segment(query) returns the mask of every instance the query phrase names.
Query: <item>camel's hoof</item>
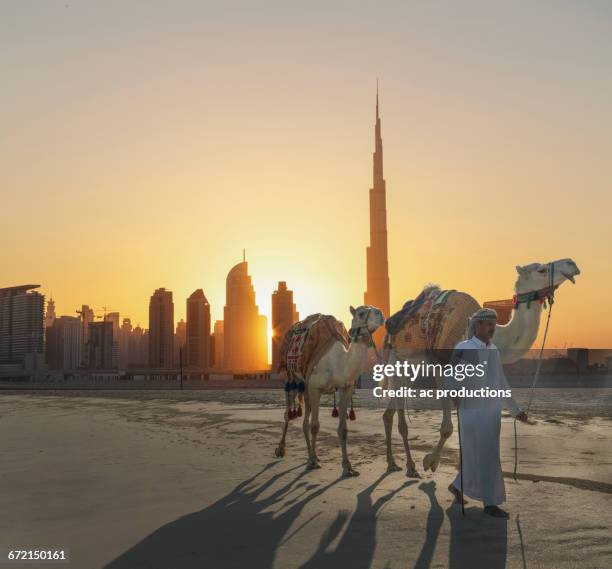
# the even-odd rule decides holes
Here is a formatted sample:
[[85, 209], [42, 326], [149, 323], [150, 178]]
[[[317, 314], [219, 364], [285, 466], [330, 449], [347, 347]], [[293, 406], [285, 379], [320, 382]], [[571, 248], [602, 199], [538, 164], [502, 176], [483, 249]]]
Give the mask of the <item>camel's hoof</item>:
[[284, 447], [277, 447], [275, 450], [275, 457], [277, 458], [281, 458], [285, 456], [285, 451]]
[[406, 474], [407, 477], [412, 478], [421, 479], [421, 475], [420, 474], [416, 469], [415, 465], [413, 465], [407, 467]]
[[387, 473], [391, 473], [401, 471], [402, 469], [401, 467], [394, 462], [390, 463], [389, 462], [387, 469]]
[[344, 478], [357, 477], [361, 474], [359, 472], [351, 467], [344, 469], [343, 472], [342, 477]]
[[425, 471], [430, 470], [433, 472], [435, 472], [438, 466], [439, 462], [440, 461], [436, 460], [433, 454], [428, 454], [424, 457], [423, 462], [423, 467]]
[[313, 470], [320, 469], [321, 467], [320, 463], [318, 461], [314, 462], [310, 462], [310, 460], [307, 464], [307, 470]]

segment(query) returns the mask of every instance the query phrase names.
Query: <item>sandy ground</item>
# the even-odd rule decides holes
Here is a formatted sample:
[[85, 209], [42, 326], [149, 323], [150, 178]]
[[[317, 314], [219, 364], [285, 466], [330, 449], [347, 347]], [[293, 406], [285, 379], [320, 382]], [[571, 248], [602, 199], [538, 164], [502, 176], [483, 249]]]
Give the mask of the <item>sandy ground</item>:
[[[321, 470], [305, 472], [305, 447], [297, 424], [291, 425], [286, 458], [277, 461], [272, 456], [280, 431], [281, 407], [266, 400], [248, 402], [229, 392], [216, 394], [120, 393], [89, 392], [85, 394], [0, 394], [1, 467], [0, 472], [0, 547], [61, 548], [70, 550], [70, 568], [242, 569], [343, 568], [599, 568], [612, 568], [612, 419], [566, 414], [535, 416], [538, 425], [519, 427], [520, 480], [512, 480], [513, 459], [512, 421], [503, 419], [502, 448], [510, 521], [483, 516], [478, 504], [469, 503], [464, 519], [459, 506], [453, 505], [446, 488], [456, 472], [457, 438], [453, 435], [439, 471], [417, 480], [406, 478], [403, 472], [385, 475], [384, 442], [380, 409], [358, 409], [358, 420], [350, 425], [349, 454], [362, 476], [352, 479], [340, 479], [340, 457], [335, 431], [336, 421], [323, 409], [320, 448]], [[437, 412], [415, 412], [409, 425], [411, 442], [417, 464], [436, 439]], [[395, 459], [404, 464], [400, 437], [394, 433]], [[0, 567], [25, 566], [0, 562]]]

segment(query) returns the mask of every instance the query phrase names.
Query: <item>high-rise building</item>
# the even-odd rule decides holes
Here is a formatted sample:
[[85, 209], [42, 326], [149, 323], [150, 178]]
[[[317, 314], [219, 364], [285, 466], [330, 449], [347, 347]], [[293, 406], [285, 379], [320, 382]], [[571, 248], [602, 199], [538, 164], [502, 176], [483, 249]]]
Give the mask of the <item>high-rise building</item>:
[[114, 347], [113, 336], [113, 326], [111, 321], [102, 321], [100, 322], [91, 322], [88, 324], [87, 359], [87, 367], [91, 369], [106, 370], [117, 368], [118, 364]]
[[112, 323], [113, 331], [113, 360], [117, 364], [113, 367], [119, 367], [120, 355], [120, 316], [119, 312], [104, 313], [104, 320]]
[[[381, 123], [379, 112], [378, 89], [376, 99], [375, 148], [373, 156], [373, 186], [369, 191], [370, 233], [370, 244], [367, 248], [366, 254], [367, 268], [367, 287], [364, 297], [364, 303], [378, 308], [383, 311], [385, 318], [390, 317], [390, 300], [388, 268], [387, 233], [386, 210], [386, 184], [383, 174], [383, 149], [381, 133]], [[384, 330], [382, 326], [375, 335], [376, 344], [381, 344], [384, 334]]]
[[45, 350], [48, 367], [52, 370], [73, 371], [81, 367], [82, 361], [82, 331], [80, 318], [68, 316], [62, 316], [58, 318], [55, 318], [53, 324], [47, 329], [46, 336], [46, 345]]
[[82, 349], [83, 365], [89, 365], [87, 360], [89, 352], [87, 347], [89, 330], [89, 324], [95, 321], [95, 317], [94, 312], [88, 305], [82, 305], [81, 310], [76, 310], [77, 314], [79, 314], [82, 328], [81, 332], [82, 344]]
[[296, 305], [293, 301], [293, 292], [287, 288], [287, 283], [281, 280], [278, 284], [278, 289], [272, 293], [271, 315], [272, 317], [272, 371], [276, 371], [280, 361], [280, 350], [285, 335], [292, 325], [299, 320], [299, 315], [296, 309]]
[[41, 286], [31, 284], [0, 289], [0, 363], [13, 364], [23, 369], [32, 370], [37, 369], [44, 364], [44, 296], [36, 291], [32, 290]]
[[187, 313], [186, 340], [186, 366], [198, 368], [205, 372], [210, 366], [210, 305], [202, 289], [196, 289], [187, 300], [186, 315]]
[[144, 367], [148, 361], [148, 331], [144, 330], [138, 324], [133, 330], [130, 335], [128, 365], [131, 365], [139, 367]]
[[180, 319], [176, 326], [174, 338], [174, 358], [175, 366], [178, 366], [180, 363], [181, 353], [183, 360], [183, 365], [185, 365], [185, 359], [187, 328], [187, 324], [184, 319]]
[[119, 368], [125, 370], [130, 362], [130, 352], [132, 332], [132, 326], [130, 318], [123, 318], [121, 326], [119, 329], [118, 341], [119, 345]]
[[215, 321], [213, 334], [214, 342], [214, 363], [215, 369], [221, 370], [224, 369], [224, 323], [222, 319]]
[[224, 308], [224, 344], [223, 348], [224, 360], [223, 368], [229, 371], [237, 372], [263, 370], [268, 368], [267, 319], [259, 313], [251, 278], [248, 274], [248, 264], [243, 256], [243, 262], [237, 264], [229, 272], [226, 281], [226, 304]]
[[156, 368], [163, 368], [168, 369], [174, 367], [174, 308], [172, 292], [164, 289], [166, 288], [158, 288], [150, 298], [149, 311], [149, 349], [148, 358], [149, 366]]
[[45, 315], [45, 322], [44, 324], [45, 328], [52, 326], [54, 321], [56, 317], [55, 302], [51, 297], [47, 303], [47, 307]]

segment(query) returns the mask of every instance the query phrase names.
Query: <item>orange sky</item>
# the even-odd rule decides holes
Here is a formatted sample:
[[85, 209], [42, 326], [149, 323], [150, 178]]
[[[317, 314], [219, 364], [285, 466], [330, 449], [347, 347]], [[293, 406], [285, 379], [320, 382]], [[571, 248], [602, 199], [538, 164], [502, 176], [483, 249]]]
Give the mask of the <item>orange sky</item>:
[[333, 2], [297, 7], [271, 1], [256, 9], [248, 3], [147, 2], [49, 3], [7, 2], [0, 9], [0, 68], [3, 78], [0, 139], [3, 245], [0, 249], [0, 287], [35, 281], [55, 297], [59, 314], [72, 314], [83, 302], [97, 308], [105, 305], [146, 326], [149, 295], [160, 285], [174, 291], [176, 318], [185, 316], [185, 299], [195, 288], [204, 288], [216, 319], [222, 316], [226, 274], [246, 250], [259, 306], [269, 316], [270, 296], [279, 279], [293, 288], [301, 316], [321, 310], [348, 320], [348, 305], [363, 302], [373, 139], [375, 81], [381, 77], [381, 109], [387, 188], [392, 308], [397, 309], [430, 281], [472, 293], [479, 301], [510, 297], [515, 276], [514, 265], [572, 256], [583, 272], [574, 288], [570, 283], [559, 289], [549, 344], [612, 348], [612, 301], [609, 294], [611, 229], [612, 79], [609, 73], [612, 19], [606, 5], [567, 5], [543, 2], [528, 9], [474, 2], [473, 13], [450, 4], [369, 3], [350, 9]]

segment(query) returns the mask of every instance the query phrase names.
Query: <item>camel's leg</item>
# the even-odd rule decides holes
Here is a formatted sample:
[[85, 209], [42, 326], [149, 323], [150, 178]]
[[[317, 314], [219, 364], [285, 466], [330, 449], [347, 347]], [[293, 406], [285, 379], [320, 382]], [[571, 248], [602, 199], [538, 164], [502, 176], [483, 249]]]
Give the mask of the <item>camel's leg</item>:
[[406, 476], [416, 478], [421, 478], [416, 468], [416, 466], [411, 456], [408, 438], [408, 426], [406, 421], [405, 412], [402, 408], [398, 412], [398, 430], [402, 438], [406, 454]]
[[288, 428], [289, 421], [288, 414], [288, 409], [286, 409], [284, 416], [284, 425], [280, 442], [279, 443], [275, 450], [275, 455], [277, 458], [281, 458], [285, 456], [285, 441]]
[[[423, 460], [423, 466], [426, 471], [430, 468], [434, 473], [438, 466], [442, 451], [446, 441], [451, 435], [453, 431], [453, 428], [451, 416], [451, 400], [447, 398], [442, 399], [443, 417], [440, 429], [440, 438], [435, 448], [432, 453], [426, 455]], [[440, 389], [443, 388], [438, 378], [436, 378], [436, 384]]]
[[312, 450], [310, 436], [310, 418], [311, 410], [310, 399], [307, 390], [304, 395], [304, 416], [302, 428], [304, 435], [306, 443], [308, 458], [308, 464], [310, 464], [312, 454]]
[[321, 393], [316, 389], [309, 392], [308, 397], [310, 401], [310, 412], [311, 416], [310, 433], [312, 438], [309, 449], [308, 469], [316, 469], [321, 468], [316, 452], [316, 441], [319, 430], [319, 417], [320, 399]]
[[395, 463], [392, 450], [392, 440], [391, 442], [392, 435], [393, 419], [395, 411], [394, 406], [394, 401], [390, 400], [389, 404], [383, 415], [383, 421], [385, 430], [385, 434], [387, 457], [387, 472], [393, 472], [400, 471], [401, 467]]
[[348, 457], [347, 448], [348, 427], [347, 424], [347, 414], [348, 402], [352, 392], [352, 388], [341, 388], [339, 391], [339, 425], [337, 430], [342, 454], [342, 466], [343, 470], [342, 475], [344, 477], [350, 477], [359, 476], [359, 472], [353, 469]]

